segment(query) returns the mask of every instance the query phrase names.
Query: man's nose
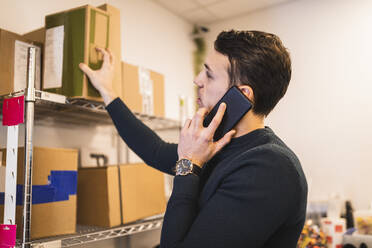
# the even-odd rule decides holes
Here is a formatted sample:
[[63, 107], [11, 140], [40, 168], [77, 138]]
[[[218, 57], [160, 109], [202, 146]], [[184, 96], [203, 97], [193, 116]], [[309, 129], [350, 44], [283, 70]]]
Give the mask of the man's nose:
[[196, 85], [200, 88], [201, 88], [203, 84], [202, 85], [202, 81], [200, 77], [200, 72], [194, 79], [193, 83]]

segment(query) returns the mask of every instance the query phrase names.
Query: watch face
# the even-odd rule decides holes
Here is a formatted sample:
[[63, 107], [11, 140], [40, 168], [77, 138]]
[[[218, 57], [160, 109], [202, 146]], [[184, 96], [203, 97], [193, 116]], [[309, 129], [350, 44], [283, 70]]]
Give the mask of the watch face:
[[192, 164], [190, 160], [186, 159], [182, 159], [177, 162], [176, 171], [176, 175], [186, 175], [192, 172]]

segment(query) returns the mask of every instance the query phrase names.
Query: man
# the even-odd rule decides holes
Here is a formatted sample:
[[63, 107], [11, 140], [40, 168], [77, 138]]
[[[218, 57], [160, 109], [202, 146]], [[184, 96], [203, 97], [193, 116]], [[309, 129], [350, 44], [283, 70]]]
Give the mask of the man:
[[[93, 71], [83, 64], [79, 65], [100, 92], [107, 106], [107, 110], [124, 141], [148, 164], [166, 173], [175, 175], [173, 191], [165, 215], [161, 238], [161, 247], [168, 248], [188, 247], [281, 248], [295, 248], [299, 236], [304, 224], [307, 198], [307, 183], [299, 161], [296, 156], [274, 133], [270, 128], [264, 126], [264, 120], [286, 92], [291, 76], [291, 63], [289, 55], [278, 37], [272, 34], [256, 31], [230, 31], [220, 33], [214, 44], [214, 49], [207, 57], [204, 70], [197, 76], [194, 82], [198, 88], [198, 103], [200, 107], [192, 120], [187, 120], [181, 131], [179, 145], [166, 143], [136, 118], [119, 98], [115, 96], [111, 84], [113, 73], [112, 57], [109, 51], [97, 49], [105, 55], [101, 70]], [[210, 125], [205, 129], [202, 124], [205, 116], [232, 85], [237, 85], [254, 106], [238, 123], [234, 128], [218, 141], [213, 141], [213, 135], [223, 116], [226, 106], [222, 104]]]

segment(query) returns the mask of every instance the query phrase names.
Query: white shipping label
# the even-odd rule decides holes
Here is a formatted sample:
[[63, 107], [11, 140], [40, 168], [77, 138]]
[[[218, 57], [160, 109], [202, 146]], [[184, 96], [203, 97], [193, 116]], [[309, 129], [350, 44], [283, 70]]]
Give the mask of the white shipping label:
[[14, 67], [14, 91], [16, 92], [27, 88], [27, 78], [28, 52], [28, 48], [32, 47], [36, 48], [36, 62], [35, 88], [40, 91], [41, 71], [40, 73], [41, 63], [41, 48], [28, 43], [16, 40], [15, 42]]
[[43, 89], [59, 88], [62, 87], [62, 82], [63, 60], [64, 35], [64, 25], [51, 28], [46, 30], [45, 49], [45, 55], [44, 64], [45, 62], [44, 71], [44, 80]]

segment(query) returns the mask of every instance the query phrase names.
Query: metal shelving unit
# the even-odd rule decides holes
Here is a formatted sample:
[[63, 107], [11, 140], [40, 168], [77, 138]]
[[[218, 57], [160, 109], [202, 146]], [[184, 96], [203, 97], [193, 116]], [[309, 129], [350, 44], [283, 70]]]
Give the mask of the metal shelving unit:
[[[135, 223], [112, 228], [106, 228], [83, 226], [77, 226], [77, 233], [73, 235], [36, 240], [31, 243], [31, 248], [55, 248], [59, 247], [63, 248], [68, 247], [76, 247], [84, 244], [116, 238], [122, 237], [134, 234], [157, 229], [160, 228], [163, 222], [163, 217], [157, 217], [157, 218], [139, 221]], [[17, 247], [21, 247], [22, 243], [18, 242]]]
[[[25, 95], [25, 140], [24, 144], [25, 150], [25, 171], [23, 211], [22, 230], [22, 239], [17, 241], [17, 247], [54, 248], [75, 246], [87, 243], [130, 235], [133, 234], [160, 228], [162, 224], [162, 217], [144, 220], [128, 225], [112, 228], [102, 228], [78, 226], [76, 234], [67, 236], [55, 237], [39, 240], [31, 241], [30, 236], [31, 221], [32, 171], [33, 131], [34, 124], [43, 125], [90, 125], [94, 126], [101, 125], [112, 125], [111, 119], [107, 113], [103, 103], [74, 98], [67, 98], [64, 96], [41, 91], [35, 90], [34, 86], [35, 64], [35, 53], [34, 48], [30, 48], [29, 53], [28, 73], [28, 80], [27, 89], [5, 96], [0, 96], [0, 107], [2, 108], [4, 99]], [[156, 130], [175, 129], [179, 130], [180, 126], [178, 121], [136, 113], [134, 113], [138, 119], [142, 121], [152, 129]], [[18, 139], [18, 130], [15, 138]], [[3, 116], [0, 115], [1, 121]]]
[[[107, 112], [104, 103], [100, 102], [90, 101], [85, 99], [75, 98], [67, 98], [63, 96], [42, 91], [35, 90], [35, 107], [34, 116], [35, 124], [42, 125], [64, 126], [65, 125], [84, 125], [88, 126], [107, 125], [113, 125], [112, 121]], [[180, 125], [178, 121], [173, 120], [161, 117], [157, 117], [134, 112], [134, 115], [152, 129], [157, 130], [179, 129]], [[3, 98], [19, 96], [26, 94], [22, 91], [13, 94], [8, 96], [0, 96], [0, 107], [2, 107]], [[0, 116], [0, 121], [2, 120], [2, 116]]]

